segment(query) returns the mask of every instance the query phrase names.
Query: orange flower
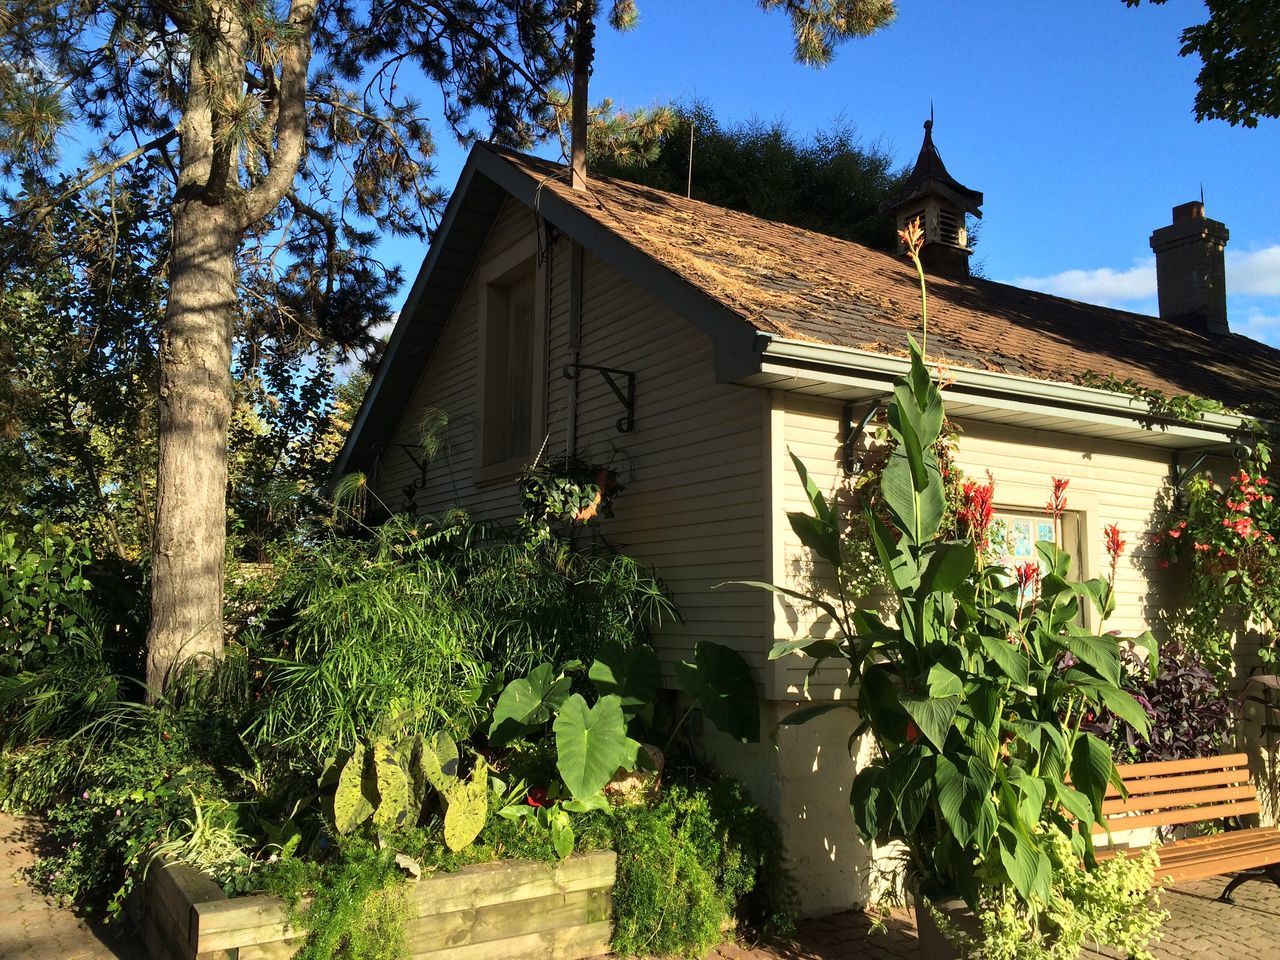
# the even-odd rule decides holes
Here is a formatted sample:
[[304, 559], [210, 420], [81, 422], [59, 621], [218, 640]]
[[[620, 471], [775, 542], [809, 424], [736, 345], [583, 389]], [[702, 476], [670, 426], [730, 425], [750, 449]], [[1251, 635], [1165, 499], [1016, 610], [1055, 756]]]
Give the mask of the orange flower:
[[913, 258], [919, 254], [924, 242], [924, 234], [921, 217], [917, 217], [907, 223], [904, 228], [898, 231], [898, 238]]

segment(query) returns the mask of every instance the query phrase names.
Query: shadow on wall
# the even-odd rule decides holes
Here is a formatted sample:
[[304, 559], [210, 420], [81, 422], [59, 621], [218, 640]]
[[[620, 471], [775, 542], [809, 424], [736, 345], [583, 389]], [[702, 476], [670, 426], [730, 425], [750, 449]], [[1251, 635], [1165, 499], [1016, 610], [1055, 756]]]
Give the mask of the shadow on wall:
[[[821, 916], [865, 905], [876, 900], [884, 888], [883, 871], [891, 859], [874, 860], [871, 849], [859, 839], [849, 805], [850, 788], [857, 768], [849, 750], [849, 738], [859, 719], [853, 711], [835, 711], [798, 726], [778, 726], [778, 721], [800, 705], [767, 701], [762, 707], [761, 744], [739, 744], [707, 725], [702, 743], [713, 763], [725, 773], [744, 782], [755, 799], [769, 810], [781, 829], [803, 916]], [[857, 765], [870, 760], [870, 739], [865, 736], [854, 744]]]

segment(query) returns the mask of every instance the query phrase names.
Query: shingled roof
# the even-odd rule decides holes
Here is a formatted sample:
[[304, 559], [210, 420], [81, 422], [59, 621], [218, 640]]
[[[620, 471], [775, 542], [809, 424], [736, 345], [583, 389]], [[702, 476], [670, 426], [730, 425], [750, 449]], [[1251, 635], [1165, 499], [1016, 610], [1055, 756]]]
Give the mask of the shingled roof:
[[[785, 338], [901, 356], [907, 333], [920, 329], [919, 288], [914, 268], [905, 260], [865, 246], [616, 179], [593, 176], [586, 191], [570, 190], [564, 166], [494, 146], [484, 145], [512, 168], [591, 218], [597, 224], [727, 308], [758, 331]], [[1113, 376], [1168, 395], [1192, 395], [1216, 400], [1234, 409], [1267, 415], [1280, 409], [1280, 351], [1239, 334], [1217, 335], [1150, 316], [1083, 303], [980, 278], [929, 278], [929, 354], [952, 365], [1075, 384], [1091, 376]]]

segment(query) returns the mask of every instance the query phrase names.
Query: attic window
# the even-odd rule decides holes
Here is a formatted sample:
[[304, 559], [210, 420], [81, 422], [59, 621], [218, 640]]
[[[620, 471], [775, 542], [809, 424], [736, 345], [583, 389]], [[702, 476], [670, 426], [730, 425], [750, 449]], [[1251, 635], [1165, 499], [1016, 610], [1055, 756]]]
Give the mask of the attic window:
[[484, 322], [484, 401], [481, 446], [481, 466], [521, 464], [530, 457], [533, 427], [535, 312], [535, 270], [532, 262], [521, 266], [486, 287]]

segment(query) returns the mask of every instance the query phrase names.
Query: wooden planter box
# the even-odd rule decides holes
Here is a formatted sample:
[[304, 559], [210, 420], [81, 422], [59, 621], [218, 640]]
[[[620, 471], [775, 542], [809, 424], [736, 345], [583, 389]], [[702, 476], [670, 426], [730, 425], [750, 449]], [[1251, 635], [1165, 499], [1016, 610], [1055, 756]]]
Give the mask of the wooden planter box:
[[[616, 854], [606, 851], [575, 856], [556, 864], [516, 861], [474, 865], [451, 874], [437, 874], [409, 884], [406, 941], [414, 960], [526, 960], [580, 960], [609, 952]], [[299, 935], [285, 924], [286, 906], [280, 899], [264, 895], [228, 899], [215, 883], [191, 868], [178, 865], [155, 866], [149, 873], [144, 906], [144, 941], [152, 960], [273, 960], [291, 957], [300, 944]]]

